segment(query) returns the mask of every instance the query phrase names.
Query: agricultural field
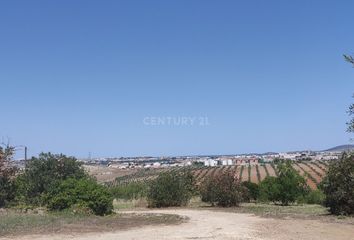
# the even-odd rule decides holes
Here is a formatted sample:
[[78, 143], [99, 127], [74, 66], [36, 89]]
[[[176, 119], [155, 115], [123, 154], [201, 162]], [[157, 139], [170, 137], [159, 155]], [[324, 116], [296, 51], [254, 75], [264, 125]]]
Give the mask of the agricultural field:
[[102, 183], [105, 182], [109, 182], [113, 181], [118, 177], [127, 176], [125, 175], [130, 175], [140, 170], [136, 169], [125, 169], [111, 168], [104, 166], [83, 165], [84, 169], [92, 176], [94, 176], [97, 180], [97, 181]]
[[[143, 169], [130, 174], [118, 177], [113, 181], [108, 184], [112, 185], [129, 183], [131, 182], [148, 181], [155, 178], [159, 173], [171, 171], [175, 171], [190, 170], [194, 175], [198, 184], [200, 184], [203, 180], [209, 176], [212, 176], [228, 172], [234, 175], [243, 181], [248, 181], [259, 184], [266, 176], [277, 176], [277, 166], [272, 163], [265, 163], [267, 164], [251, 165], [242, 165], [226, 166], [206, 167], [202, 166], [196, 167], [178, 167], [158, 169]], [[317, 162], [294, 162], [292, 165], [295, 170], [299, 172], [300, 175], [304, 176], [308, 185], [312, 189], [317, 189], [317, 185], [321, 182], [326, 172], [327, 166], [326, 162], [315, 161]]]

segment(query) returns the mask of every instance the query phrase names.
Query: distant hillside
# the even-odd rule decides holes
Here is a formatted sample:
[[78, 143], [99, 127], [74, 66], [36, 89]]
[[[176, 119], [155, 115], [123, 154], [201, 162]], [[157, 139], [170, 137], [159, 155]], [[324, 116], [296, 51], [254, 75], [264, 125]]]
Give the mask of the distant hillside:
[[353, 151], [354, 149], [354, 145], [341, 145], [337, 146], [323, 151], [331, 152], [338, 151], [336, 152], [341, 151]]

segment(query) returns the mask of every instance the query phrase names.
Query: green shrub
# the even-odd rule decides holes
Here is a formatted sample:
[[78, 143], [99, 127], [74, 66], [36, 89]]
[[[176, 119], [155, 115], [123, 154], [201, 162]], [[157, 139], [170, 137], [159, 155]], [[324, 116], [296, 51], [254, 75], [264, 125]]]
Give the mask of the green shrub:
[[60, 211], [66, 209], [70, 208], [75, 202], [75, 201], [74, 197], [77, 197], [75, 196], [69, 196], [67, 192], [64, 192], [60, 193], [55, 193], [57, 194], [49, 193], [51, 194], [47, 197], [48, 205], [48, 209], [53, 211], [54, 210]]
[[209, 176], [208, 178], [207, 176], [199, 187], [199, 192], [201, 196], [201, 199], [203, 202], [207, 202], [212, 204], [213, 207], [217, 203], [218, 191], [218, 184], [215, 180], [215, 177], [213, 177]]
[[329, 165], [327, 174], [323, 181], [321, 185], [326, 196], [325, 201], [325, 206], [329, 207], [331, 214], [346, 215], [350, 215], [354, 214], [354, 155], [343, 154], [342, 158], [337, 161], [332, 161]]
[[288, 160], [287, 162], [278, 164], [278, 177], [267, 177], [261, 182], [260, 186], [260, 190], [261, 200], [266, 201], [271, 201], [275, 203], [279, 202], [283, 205], [288, 205], [295, 202], [299, 197], [307, 194], [308, 190], [305, 179], [297, 172], [292, 168], [291, 164]]
[[17, 200], [26, 204], [37, 205], [46, 205], [47, 203], [43, 201], [43, 196], [50, 191], [52, 187], [56, 185], [63, 180], [70, 178], [74, 178], [79, 179], [87, 176], [81, 165], [75, 158], [66, 156], [61, 154], [41, 153], [38, 158], [33, 158], [27, 162], [25, 171], [16, 178], [16, 185], [18, 190], [17, 195]]
[[115, 198], [129, 200], [142, 198], [146, 197], [148, 189], [148, 184], [143, 182], [130, 182], [132, 183], [123, 184], [115, 186], [110, 188], [112, 193]]
[[16, 172], [17, 169], [11, 166], [10, 165], [10, 161], [12, 158], [14, 154], [14, 147], [12, 147], [8, 145], [2, 146], [0, 144], [0, 208], [5, 206], [14, 199], [16, 190], [14, 182], [14, 179]]
[[277, 179], [277, 177], [269, 176], [267, 176], [260, 184], [259, 188], [260, 194], [259, 192], [260, 196], [259, 197], [260, 201], [265, 202], [271, 201], [272, 202], [277, 202], [278, 200], [278, 196], [280, 195], [280, 191]]
[[6, 206], [14, 199], [16, 190], [15, 185], [13, 180], [7, 176], [0, 176], [0, 208]]
[[249, 202], [249, 201], [254, 200], [254, 201], [258, 200], [260, 194], [259, 189], [259, 185], [255, 183], [251, 182], [242, 182], [242, 184], [247, 190], [247, 194], [245, 194], [244, 199], [245, 200]]
[[97, 183], [95, 180], [86, 178], [76, 179], [71, 178], [62, 181], [56, 186], [52, 188], [50, 192], [46, 196], [46, 202], [48, 202], [48, 206], [49, 210], [62, 210], [70, 208], [74, 206], [80, 206], [80, 208], [87, 208], [91, 209], [94, 214], [98, 215], [102, 215], [111, 214], [113, 207], [113, 198], [108, 188]]
[[323, 204], [325, 200], [325, 196], [323, 192], [320, 190], [312, 190], [314, 191], [309, 191], [309, 192], [304, 198], [304, 203], [311, 204], [316, 204], [321, 205]]
[[226, 174], [221, 174], [208, 177], [201, 185], [200, 188], [201, 200], [205, 202], [211, 203], [214, 207], [214, 205], [225, 207], [238, 206], [243, 199], [247, 190], [235, 176], [229, 173], [224, 173]]
[[147, 197], [149, 207], [163, 207], [178, 206], [182, 206], [187, 204], [191, 198], [194, 192], [194, 183], [195, 181], [193, 176], [190, 172], [186, 171], [187, 172], [173, 172], [161, 173], [155, 180], [151, 181], [148, 192]]

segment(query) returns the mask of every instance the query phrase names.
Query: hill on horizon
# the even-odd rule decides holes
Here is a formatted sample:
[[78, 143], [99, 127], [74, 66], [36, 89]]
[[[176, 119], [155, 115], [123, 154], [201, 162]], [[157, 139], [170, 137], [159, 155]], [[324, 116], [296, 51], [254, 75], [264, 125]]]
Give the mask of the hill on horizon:
[[347, 151], [354, 150], [354, 145], [352, 144], [348, 144], [344, 145], [340, 145], [323, 151], [329, 152], [340, 151]]

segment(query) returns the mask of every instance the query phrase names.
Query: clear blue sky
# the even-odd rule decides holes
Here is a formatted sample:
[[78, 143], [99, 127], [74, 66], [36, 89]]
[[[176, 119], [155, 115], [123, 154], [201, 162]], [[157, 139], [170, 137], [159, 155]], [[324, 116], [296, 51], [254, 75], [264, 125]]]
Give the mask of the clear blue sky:
[[[1, 104], [0, 137], [9, 137], [14, 145], [27, 145], [31, 155], [44, 151], [61, 152], [79, 157], [97, 156], [220, 154], [311, 149], [318, 150], [350, 142], [351, 135], [346, 132], [347, 111], [354, 89], [354, 68], [343, 61], [342, 53], [354, 54], [353, 1], [164, 1], [0, 1], [0, 98]], [[208, 117], [209, 125], [190, 124], [186, 126], [143, 124], [146, 117]]]

